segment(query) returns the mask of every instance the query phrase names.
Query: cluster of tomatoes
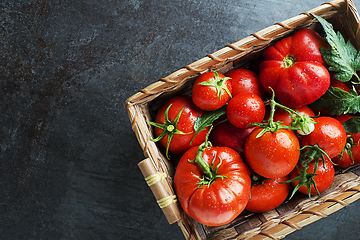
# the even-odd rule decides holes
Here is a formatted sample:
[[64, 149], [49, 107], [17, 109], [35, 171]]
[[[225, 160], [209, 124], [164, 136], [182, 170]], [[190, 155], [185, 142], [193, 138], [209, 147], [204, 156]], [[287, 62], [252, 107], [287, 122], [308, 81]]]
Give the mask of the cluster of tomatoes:
[[203, 224], [212, 226], [221, 225], [231, 222], [245, 209], [254, 212], [266, 212], [277, 207], [297, 191], [311, 196], [326, 190], [333, 182], [335, 173], [334, 166], [347, 167], [360, 162], [359, 134], [346, 133], [343, 123], [355, 115], [328, 116], [320, 109], [312, 109], [309, 105], [322, 96], [330, 86], [341, 88], [348, 92], [347, 85], [332, 78], [318, 48], [328, 46], [326, 41], [313, 30], [303, 29], [265, 49], [263, 53], [264, 59], [259, 66], [259, 73], [246, 69], [234, 69], [224, 74], [212, 71], [200, 75], [194, 83], [191, 96], [183, 95], [174, 96], [164, 103], [158, 111], [155, 121], [149, 123], [154, 126], [155, 141], [164, 147], [168, 158], [172, 153], [181, 156], [176, 168], [174, 179], [174, 186], [179, 201], [184, 211], [191, 217]]

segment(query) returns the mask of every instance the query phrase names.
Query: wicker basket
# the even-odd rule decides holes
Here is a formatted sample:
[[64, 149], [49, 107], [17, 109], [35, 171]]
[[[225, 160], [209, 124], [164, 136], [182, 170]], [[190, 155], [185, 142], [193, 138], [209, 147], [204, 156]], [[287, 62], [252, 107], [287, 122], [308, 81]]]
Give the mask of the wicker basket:
[[311, 28], [321, 32], [322, 28], [310, 13], [321, 16], [334, 25], [334, 29], [341, 32], [345, 38], [350, 40], [358, 50], [360, 46], [360, 37], [359, 30], [360, 26], [358, 13], [351, 0], [336, 0], [323, 4], [316, 8], [292, 18], [275, 24], [249, 36], [233, 44], [229, 44], [220, 50], [184, 67], [168, 76], [141, 90], [126, 101], [126, 107], [133, 130], [144, 153], [146, 159], [141, 161], [138, 165], [164, 214], [170, 224], [177, 222], [186, 239], [279, 239], [284, 237], [288, 234], [328, 215], [344, 207], [360, 198], [360, 166], [338, 171], [331, 187], [311, 201], [305, 195], [297, 194], [291, 201], [287, 201], [274, 210], [261, 214], [255, 214], [245, 211], [231, 223], [220, 227], [210, 227], [203, 225], [188, 217], [182, 210], [176, 199], [172, 184], [172, 179], [174, 172], [174, 163], [166, 159], [163, 155], [163, 150], [150, 140], [153, 136], [152, 129], [144, 119], [152, 120], [158, 108], [164, 100], [176, 94], [183, 93], [189, 93], [194, 80], [202, 73], [213, 70], [224, 73], [234, 68], [254, 66], [258, 65], [262, 50], [274, 41], [290, 35], [295, 31], [302, 28]]

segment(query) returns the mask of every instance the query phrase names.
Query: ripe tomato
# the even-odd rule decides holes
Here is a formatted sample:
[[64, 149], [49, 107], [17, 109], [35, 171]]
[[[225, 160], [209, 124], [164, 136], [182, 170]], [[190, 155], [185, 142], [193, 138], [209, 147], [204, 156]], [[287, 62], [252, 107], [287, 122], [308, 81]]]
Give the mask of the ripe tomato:
[[245, 158], [250, 167], [258, 174], [267, 178], [277, 178], [285, 176], [289, 174], [297, 164], [300, 154], [300, 147], [298, 139], [294, 132], [292, 130], [284, 129], [280, 129], [276, 132], [273, 133], [269, 131], [263, 134], [261, 137], [257, 138], [257, 136], [262, 130], [262, 128], [256, 128], [248, 137], [245, 143]]
[[249, 124], [254, 123], [260, 123], [264, 119], [265, 113], [265, 107], [263, 102], [260, 97], [255, 94], [251, 93], [240, 93], [235, 96], [230, 100], [226, 109], [226, 113], [229, 120], [232, 124], [239, 128], [246, 128]]
[[244, 69], [240, 68], [242, 69], [234, 69], [226, 73], [225, 76], [230, 77], [230, 81], [232, 86], [232, 95], [234, 96], [240, 93], [248, 93], [246, 92], [257, 94], [261, 99], [265, 100], [266, 93], [261, 84], [256, 73], [248, 69]]
[[334, 78], [331, 78], [331, 85], [332, 87], [336, 87], [341, 89], [349, 93], [350, 93], [350, 90], [348, 86], [345, 82], [342, 82]]
[[216, 175], [221, 177], [215, 178], [212, 182], [207, 185], [199, 185], [199, 179], [204, 179], [204, 174], [202, 169], [196, 161], [189, 161], [197, 158], [198, 151], [198, 147], [193, 147], [184, 153], [179, 162], [174, 177], [174, 185], [177, 196], [181, 206], [185, 213], [200, 223], [211, 226], [219, 226], [230, 222], [238, 216], [244, 209], [249, 200], [250, 189], [251, 185], [250, 171], [237, 152], [231, 148], [223, 147], [212, 147], [203, 151], [201, 155], [204, 161], [214, 170], [217, 168]]
[[231, 96], [232, 86], [229, 78], [225, 77], [223, 74], [215, 72], [207, 72], [200, 75], [195, 81], [192, 91], [192, 99], [196, 106], [206, 111], [213, 111], [218, 109], [222, 107], [227, 103]]
[[[313, 178], [314, 181], [319, 192], [320, 193], [324, 191], [330, 187], [334, 180], [334, 178], [335, 172], [334, 167], [330, 160], [326, 157], [324, 157], [325, 161], [325, 168], [322, 160], [319, 160], [318, 167]], [[310, 174], [314, 173], [315, 164], [315, 160], [311, 161], [306, 172]], [[300, 173], [299, 169], [295, 168], [290, 174], [290, 179], [294, 179], [296, 177], [300, 175]], [[298, 189], [298, 191], [304, 194], [308, 194], [308, 188], [305, 184]], [[313, 184], [311, 186], [310, 195], [314, 195], [318, 194]], [[297, 185], [299, 181], [293, 181], [292, 183], [294, 187], [297, 186]], [[303, 169], [301, 165], [300, 164], [297, 166], [301, 169]]]
[[261, 213], [269, 211], [274, 209], [283, 203], [286, 199], [289, 193], [290, 189], [290, 183], [281, 183], [289, 180], [289, 175], [283, 177], [274, 179], [267, 179], [261, 184], [254, 184], [251, 189], [251, 198], [246, 207], [246, 210], [251, 211], [257, 213]]
[[[290, 114], [286, 111], [280, 108], [276, 108], [273, 118], [273, 121], [279, 121], [284, 122], [281, 124], [285, 125], [290, 126], [290, 124], [293, 120], [293, 119]], [[298, 110], [298, 112], [302, 115], [306, 115], [310, 117], [314, 117], [315, 115], [312, 109], [308, 106], [304, 106], [293, 110]], [[270, 114], [270, 111], [266, 111], [265, 119], [268, 119]]]
[[253, 128], [239, 128], [235, 126], [228, 121], [225, 121], [215, 125], [210, 134], [209, 138], [211, 143], [215, 146], [229, 147], [233, 149], [239, 153], [243, 158], [244, 155], [244, 147], [245, 141], [246, 139], [253, 130]]
[[319, 117], [315, 119], [317, 123], [313, 132], [309, 134], [300, 137], [300, 143], [302, 147], [307, 146], [312, 146], [316, 145], [322, 149], [330, 158], [332, 158], [340, 154], [344, 148], [346, 143], [347, 138], [346, 133], [344, 128], [340, 122], [334, 118], [330, 117]]
[[[333, 158], [332, 159], [335, 164], [338, 164], [335, 166], [342, 168], [350, 167], [351, 166], [360, 163], [360, 133], [351, 134], [349, 133], [351, 135], [348, 139], [345, 149], [342, 156], [339, 155]], [[354, 115], [344, 114], [345, 115], [336, 116], [334, 117], [338, 120], [343, 124], [346, 121], [357, 116]], [[349, 151], [351, 151], [351, 156], [349, 155]]]
[[259, 79], [265, 90], [270, 93], [269, 86], [274, 90], [279, 102], [291, 108], [297, 108], [311, 103], [318, 99], [326, 92], [330, 85], [330, 73], [324, 65], [325, 62], [321, 55], [319, 48], [328, 46], [327, 42], [319, 34], [312, 30], [308, 29], [302, 29], [291, 36], [283, 39], [277, 42], [263, 51], [264, 61], [259, 64]]
[[[162, 105], [158, 111], [156, 116], [155, 123], [151, 124], [155, 126], [154, 131], [156, 137], [162, 147], [175, 154], [182, 154], [192, 146], [200, 145], [204, 141], [209, 129], [209, 127], [197, 134], [191, 146], [190, 142], [194, 135], [194, 124], [198, 116], [202, 115], [204, 111], [195, 106], [189, 96], [182, 95], [180, 96], [174, 96]], [[176, 120], [180, 112], [181, 113], [180, 117]], [[169, 109], [166, 117], [166, 110]]]

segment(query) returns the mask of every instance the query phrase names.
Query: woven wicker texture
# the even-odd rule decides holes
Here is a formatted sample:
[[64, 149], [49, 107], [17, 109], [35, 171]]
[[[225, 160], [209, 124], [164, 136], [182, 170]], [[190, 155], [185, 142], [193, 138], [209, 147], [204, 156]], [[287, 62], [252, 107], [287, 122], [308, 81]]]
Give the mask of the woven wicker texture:
[[152, 135], [151, 127], [147, 124], [145, 119], [151, 120], [160, 104], [166, 99], [173, 95], [190, 91], [193, 81], [202, 73], [213, 70], [224, 73], [234, 68], [245, 67], [257, 64], [262, 50], [275, 41], [287, 36], [302, 28], [311, 28], [321, 32], [321, 27], [310, 14], [311, 13], [321, 16], [334, 25], [334, 29], [340, 31], [346, 39], [350, 40], [356, 48], [360, 48], [359, 19], [358, 13], [351, 0], [338, 0], [326, 3], [316, 8], [287, 20], [275, 24], [234, 43], [227, 45], [222, 49], [184, 67], [141, 90], [126, 101], [126, 108], [134, 131], [146, 158], [139, 166], [160, 207], [163, 211], [169, 223], [178, 223], [186, 239], [280, 239], [291, 233], [344, 207], [360, 198], [360, 167], [337, 173], [334, 183], [328, 190], [310, 200], [305, 196], [298, 194], [290, 201], [286, 202], [276, 209], [263, 214], [255, 214], [245, 211], [231, 223], [225, 226], [215, 227], [207, 227], [189, 218], [181, 209], [176, 200], [176, 196], [172, 186], [172, 177], [174, 172], [173, 163], [168, 161], [163, 155], [161, 150], [151, 141]]

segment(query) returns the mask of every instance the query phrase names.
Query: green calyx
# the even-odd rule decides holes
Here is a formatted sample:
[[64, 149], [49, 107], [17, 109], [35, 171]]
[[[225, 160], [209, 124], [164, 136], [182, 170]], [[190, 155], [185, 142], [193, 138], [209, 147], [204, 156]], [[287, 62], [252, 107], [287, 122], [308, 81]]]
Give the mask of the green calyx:
[[225, 78], [219, 77], [219, 74], [215, 71], [213, 71], [213, 72], [215, 76], [214, 80], [206, 81], [197, 84], [200, 85], [209, 86], [213, 86], [216, 88], [219, 100], [221, 100], [221, 95], [223, 90], [225, 90], [230, 97], [231, 99], [232, 97], [232, 96], [227, 86], [226, 85], [226, 81], [232, 78], [226, 77]]
[[275, 101], [275, 94], [272, 88], [270, 88], [272, 91], [273, 92], [272, 97], [269, 101], [271, 109], [269, 118], [267, 122], [259, 123], [254, 123], [247, 125], [250, 126], [258, 126], [262, 128], [263, 130], [255, 137], [258, 138], [260, 137], [267, 132], [271, 132], [274, 133], [278, 131], [280, 129], [288, 129], [297, 130], [298, 128], [290, 126], [282, 125], [282, 122], [280, 121], [274, 122], [274, 119], [273, 121], [276, 106], [282, 106]]
[[[275, 94], [274, 90], [270, 87], [272, 94], [272, 98], [268, 102], [271, 108], [270, 111], [270, 115], [268, 121], [264, 123], [254, 123], [249, 125], [259, 126], [264, 129], [257, 135], [257, 138], [261, 137], [264, 134], [269, 131], [273, 133], [277, 132], [280, 129], [288, 129], [295, 130], [301, 135], [307, 135], [311, 133], [314, 129], [314, 124], [316, 124], [314, 119], [306, 115], [301, 115], [298, 110], [294, 110], [278, 103], [275, 100]], [[282, 125], [283, 122], [280, 121], [274, 122], [273, 118], [275, 113], [276, 107], [280, 108], [288, 112], [293, 119], [290, 126]]]
[[181, 131], [177, 129], [177, 124], [181, 115], [182, 112], [185, 107], [185, 106], [180, 110], [175, 120], [174, 121], [170, 121], [168, 117], [168, 113], [170, 108], [172, 105], [173, 104], [170, 104], [165, 111], [165, 123], [162, 124], [154, 122], [146, 121], [151, 125], [162, 129], [163, 131], [157, 138], [153, 139], [150, 141], [157, 142], [165, 136], [168, 136], [166, 151], [166, 156], [169, 160], [169, 156], [168, 152], [170, 143], [172, 139], [175, 134], [190, 134], [188, 133], [184, 133]]
[[283, 62], [283, 66], [286, 68], [288, 68], [296, 64], [296, 60], [295, 60], [294, 56], [290, 55], [288, 55], [284, 58]]
[[354, 164], [354, 160], [352, 154], [352, 147], [357, 145], [360, 143], [355, 143], [352, 137], [351, 136], [353, 135], [347, 135], [347, 141], [344, 148], [340, 154], [339, 153], [340, 158], [339, 159], [338, 164], [340, 164], [340, 162], [344, 155], [344, 153], [346, 150], [351, 160], [351, 164]]
[[207, 140], [210, 133], [211, 129], [207, 135], [205, 142], [200, 145], [197, 152], [196, 157], [194, 160], [187, 160], [190, 162], [194, 162], [198, 164], [201, 168], [203, 172], [202, 178], [198, 177], [199, 181], [197, 184], [199, 188], [203, 188], [201, 187], [205, 186], [209, 187], [217, 178], [221, 178], [222, 179], [227, 178], [226, 176], [218, 175], [217, 172], [222, 163], [222, 158], [218, 157], [220, 161], [215, 167], [214, 163], [216, 159], [216, 155], [213, 156], [213, 158], [212, 162], [210, 166], [209, 165], [204, 159], [202, 156], [205, 150], [211, 148], [211, 143]]
[[[289, 199], [291, 199], [301, 186], [306, 186], [308, 190], [308, 195], [310, 200], [312, 200], [311, 195], [311, 186], [314, 185], [314, 187], [318, 194], [319, 194], [319, 192], [316, 186], [316, 184], [314, 180], [314, 176], [316, 176], [316, 172], [318, 168], [319, 161], [322, 161], [323, 163], [324, 168], [326, 169], [325, 164], [325, 157], [329, 159], [331, 162], [331, 160], [327, 154], [318, 146], [316, 145], [312, 145], [314, 146], [305, 146], [300, 149], [301, 153], [299, 161], [301, 168], [297, 166], [296, 167], [300, 172], [299, 176], [296, 177], [287, 181], [281, 183], [290, 183], [294, 181], [298, 181], [298, 183], [294, 189]], [[311, 173], [307, 173], [307, 169], [309, 168], [309, 164], [313, 161], [315, 161], [314, 171]]]

